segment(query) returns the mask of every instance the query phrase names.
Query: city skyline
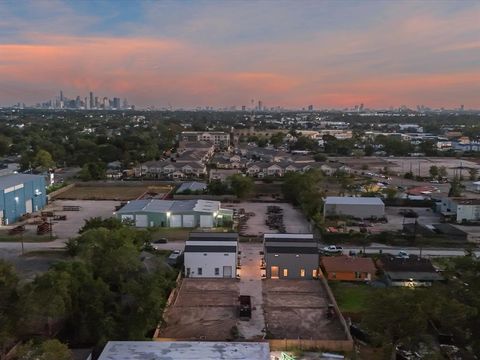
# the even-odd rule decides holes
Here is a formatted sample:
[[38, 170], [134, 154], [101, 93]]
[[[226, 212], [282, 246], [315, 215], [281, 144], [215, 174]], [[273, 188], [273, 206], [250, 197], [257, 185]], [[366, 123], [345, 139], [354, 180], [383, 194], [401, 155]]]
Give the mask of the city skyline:
[[411, 108], [424, 104], [433, 108], [480, 108], [480, 44], [478, 40], [480, 7], [479, 2], [389, 2], [385, 1], [301, 2], [221, 2], [203, 1], [168, 2], [87, 1], [77, 2], [51, 1], [7, 1], [0, 4], [0, 66], [0, 105], [42, 103], [63, 88], [64, 93], [88, 95], [90, 89], [128, 99], [140, 108], [151, 106], [180, 108], [242, 106], [251, 106], [251, 99], [260, 100], [268, 107], [302, 108], [312, 104], [314, 108], [343, 108], [362, 103], [371, 108], [387, 108], [405, 105]]

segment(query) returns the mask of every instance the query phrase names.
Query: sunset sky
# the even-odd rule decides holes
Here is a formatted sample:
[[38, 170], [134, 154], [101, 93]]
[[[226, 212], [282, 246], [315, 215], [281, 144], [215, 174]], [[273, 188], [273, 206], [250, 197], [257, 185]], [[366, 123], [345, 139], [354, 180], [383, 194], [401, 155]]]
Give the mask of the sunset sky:
[[233, 1], [106, 1], [2, 0], [0, 4], [0, 105], [8, 105], [18, 102], [32, 104], [54, 98], [62, 90], [67, 97], [86, 96], [91, 89], [97, 96], [126, 97], [139, 107], [171, 105], [175, 107], [250, 105], [251, 99], [262, 100], [266, 106], [303, 107], [312, 104], [317, 108], [341, 108], [361, 103], [376, 108], [405, 105], [413, 107], [418, 104], [434, 107], [451, 107], [480, 108], [480, 1]]

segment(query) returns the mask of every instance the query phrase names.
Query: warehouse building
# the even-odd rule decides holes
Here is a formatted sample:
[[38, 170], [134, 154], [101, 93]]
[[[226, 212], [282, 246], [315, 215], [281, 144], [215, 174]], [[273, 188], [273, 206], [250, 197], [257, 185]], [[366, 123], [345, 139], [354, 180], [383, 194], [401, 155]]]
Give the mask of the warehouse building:
[[361, 219], [376, 218], [383, 218], [385, 215], [385, 206], [382, 200], [376, 197], [340, 197], [330, 196], [326, 198], [324, 205], [324, 217], [335, 216], [348, 216]]
[[238, 260], [238, 233], [204, 232], [194, 232], [190, 234], [189, 238], [186, 242], [184, 255], [185, 277], [212, 278], [235, 278]]
[[133, 221], [136, 227], [167, 227], [178, 228], [182, 227], [189, 228], [197, 228], [195, 227], [208, 228], [222, 226], [231, 222], [233, 217], [233, 211], [229, 209], [222, 209], [220, 201], [196, 200], [166, 200], [150, 199], [148, 200], [135, 200], [128, 203], [122, 208], [116, 212], [116, 216], [123, 221]]
[[312, 234], [264, 234], [264, 257], [266, 273], [266, 278], [271, 279], [310, 279], [317, 278], [319, 267], [319, 256], [318, 243]]
[[45, 177], [39, 175], [23, 174], [11, 174], [0, 177], [0, 218], [3, 225], [9, 225], [19, 220], [22, 215], [40, 210], [45, 207], [47, 202], [46, 197]]

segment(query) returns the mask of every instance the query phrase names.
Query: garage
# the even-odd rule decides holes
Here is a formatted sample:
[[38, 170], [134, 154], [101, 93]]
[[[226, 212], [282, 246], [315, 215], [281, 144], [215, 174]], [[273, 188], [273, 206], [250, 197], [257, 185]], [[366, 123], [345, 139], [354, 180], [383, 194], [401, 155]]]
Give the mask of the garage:
[[195, 225], [195, 221], [194, 215], [183, 215], [183, 227], [194, 227]]
[[205, 228], [212, 228], [213, 226], [213, 217], [210, 215], [200, 215], [200, 227]]
[[148, 227], [148, 219], [147, 215], [139, 215], [138, 213], [135, 217], [135, 223], [136, 227]]
[[170, 218], [170, 227], [182, 227], [182, 215], [171, 215]]

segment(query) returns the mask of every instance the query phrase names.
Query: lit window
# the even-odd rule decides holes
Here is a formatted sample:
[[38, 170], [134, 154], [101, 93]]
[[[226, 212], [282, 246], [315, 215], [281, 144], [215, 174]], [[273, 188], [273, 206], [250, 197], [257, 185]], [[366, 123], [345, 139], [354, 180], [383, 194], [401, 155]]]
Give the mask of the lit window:
[[288, 269], [283, 269], [283, 277], [288, 277]]
[[301, 277], [305, 277], [305, 269], [301, 269], [300, 271], [300, 275]]
[[315, 270], [312, 270], [312, 274], [313, 278], [316, 278], [317, 276], [317, 269], [313, 269]]
[[273, 256], [277, 257], [280, 255], [276, 254]]

